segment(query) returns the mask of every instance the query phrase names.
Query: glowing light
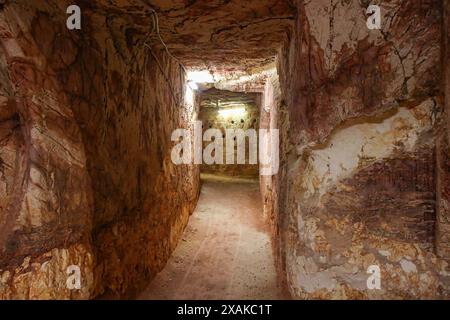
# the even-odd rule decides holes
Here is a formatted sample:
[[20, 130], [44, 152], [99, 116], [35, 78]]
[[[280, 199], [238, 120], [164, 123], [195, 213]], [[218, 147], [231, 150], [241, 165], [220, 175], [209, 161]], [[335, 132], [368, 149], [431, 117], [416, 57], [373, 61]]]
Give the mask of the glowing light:
[[196, 83], [192, 81], [188, 81], [187, 83], [189, 87], [193, 90], [198, 90], [198, 86], [197, 83]]
[[184, 99], [186, 104], [190, 106], [193, 106], [194, 104], [194, 91], [192, 87], [188, 84], [186, 84], [185, 95], [185, 99]]
[[189, 71], [187, 75], [189, 81], [197, 83], [213, 83], [214, 81], [212, 74], [208, 71], [206, 70], [202, 70], [204, 71]]
[[239, 107], [241, 108], [236, 108], [220, 109], [219, 111], [219, 115], [225, 117], [236, 116], [240, 116], [245, 114], [246, 113], [246, 109], [243, 107]]

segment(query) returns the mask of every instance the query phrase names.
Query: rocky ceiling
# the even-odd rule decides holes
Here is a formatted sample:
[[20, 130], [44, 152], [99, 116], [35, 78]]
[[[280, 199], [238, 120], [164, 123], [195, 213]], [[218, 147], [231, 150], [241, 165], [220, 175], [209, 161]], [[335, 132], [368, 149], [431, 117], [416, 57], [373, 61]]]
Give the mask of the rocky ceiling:
[[[208, 69], [216, 73], [245, 72], [267, 64], [273, 61], [278, 49], [285, 38], [294, 20], [294, 11], [289, 0], [138, 0], [80, 0], [76, 3], [84, 10], [83, 14], [91, 15], [100, 14], [108, 17], [107, 22], [124, 32], [132, 43], [152, 30], [152, 9], [157, 12], [159, 19], [160, 33], [173, 55], [179, 58], [187, 68], [197, 68]], [[61, 1], [48, 1], [55, 6], [62, 7]]]
[[225, 90], [219, 90], [215, 88], [212, 88], [203, 92], [200, 97], [200, 108], [229, 108], [236, 107], [244, 105], [249, 105], [253, 106], [257, 104], [257, 93], [246, 93], [236, 92]]
[[260, 0], [244, 1], [240, 0], [186, 1], [161, 1], [153, 1], [160, 15], [162, 33], [174, 53], [182, 58], [186, 65], [191, 66], [204, 65], [205, 67], [227, 71], [244, 68], [248, 69], [260, 66], [272, 61], [288, 30], [293, 20], [294, 15], [288, 1], [278, 0]]

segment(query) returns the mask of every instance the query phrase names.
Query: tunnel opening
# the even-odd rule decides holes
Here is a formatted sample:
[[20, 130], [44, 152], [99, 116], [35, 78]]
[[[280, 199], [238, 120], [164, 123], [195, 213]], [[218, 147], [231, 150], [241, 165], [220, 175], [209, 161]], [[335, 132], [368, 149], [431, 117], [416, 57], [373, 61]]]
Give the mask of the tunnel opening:
[[[218, 143], [223, 147], [219, 150], [215, 149], [210, 153], [211, 157], [215, 159], [214, 163], [210, 164], [204, 162], [200, 167], [200, 173], [205, 174], [218, 175], [254, 179], [258, 179], [259, 175], [259, 169], [257, 160], [258, 156], [258, 140], [259, 118], [261, 95], [256, 93], [242, 93], [212, 88], [198, 93], [199, 105], [199, 114], [198, 118], [202, 125], [202, 132], [204, 138], [207, 131], [218, 130], [218, 132], [211, 132], [215, 135], [213, 139], [219, 139]], [[203, 153], [209, 152], [208, 147], [209, 142], [203, 139]], [[215, 152], [222, 153], [217, 158]]]

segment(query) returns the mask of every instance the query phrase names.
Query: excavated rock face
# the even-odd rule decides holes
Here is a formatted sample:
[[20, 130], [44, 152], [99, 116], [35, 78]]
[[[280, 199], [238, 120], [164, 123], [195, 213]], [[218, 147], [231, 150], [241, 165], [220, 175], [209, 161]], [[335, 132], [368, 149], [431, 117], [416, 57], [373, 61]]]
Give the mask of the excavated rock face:
[[167, 1], [162, 0], [153, 2], [161, 16], [161, 30], [174, 54], [181, 58], [187, 66], [206, 68], [219, 75], [226, 76], [234, 72], [240, 73], [266, 64], [273, 61], [281, 44], [292, 24], [295, 12], [288, 1], [271, 0], [257, 1], [242, 1], [238, 0], [224, 1], [217, 0], [211, 1], [190, 1], [188, 5], [183, 1]]
[[286, 164], [289, 151], [291, 147], [289, 140], [289, 122], [287, 109], [281, 92], [279, 74], [273, 73], [267, 79], [264, 86], [260, 111], [260, 127], [263, 129], [279, 129], [279, 160], [280, 166], [277, 174], [270, 176], [260, 175], [260, 189], [263, 202], [263, 214], [269, 224], [272, 235], [272, 244], [277, 270], [278, 268], [278, 281], [285, 291], [286, 287], [285, 264], [284, 242], [285, 232], [289, 226], [286, 223], [286, 216], [282, 207], [286, 196], [285, 182], [287, 178]]
[[[16, 8], [3, 8], [0, 13], [0, 44], [1, 76], [0, 109], [1, 118], [0, 185], [0, 298], [80, 298], [89, 296], [93, 285], [93, 249], [90, 240], [92, 201], [90, 178], [86, 170], [86, 155], [81, 132], [67, 96], [55, 75], [57, 64], [73, 63], [73, 55], [62, 53], [52, 66], [44, 57], [38, 46], [44, 43], [35, 41], [34, 32], [43, 35], [39, 27], [31, 31], [33, 27], [44, 26], [48, 21], [45, 16], [34, 16], [28, 12], [22, 12]], [[72, 292], [65, 287], [67, 266], [77, 264], [83, 276], [83, 288]], [[69, 37], [54, 42], [56, 47], [66, 43], [69, 51], [73, 42]]]
[[437, 254], [448, 261], [450, 260], [450, 142], [450, 64], [447, 62], [450, 61], [450, 2], [444, 1], [443, 8], [442, 49], [442, 60], [443, 80], [442, 87], [444, 98], [445, 107], [444, 114], [441, 119], [442, 123], [437, 137], [436, 150], [436, 169], [437, 173], [436, 198], [437, 205], [436, 219], [438, 222], [436, 228], [436, 240]]
[[[290, 228], [281, 228], [280, 249], [290, 291], [294, 298], [425, 298], [448, 297], [448, 244], [437, 231], [448, 234], [448, 172], [448, 145], [441, 145], [436, 158], [436, 136], [444, 124], [441, 64], [442, 37], [441, 1], [382, 1], [382, 30], [369, 30], [366, 26], [366, 3], [358, 1], [297, 1], [298, 18], [291, 42], [282, 51], [280, 62], [282, 90], [288, 104], [291, 152], [284, 163], [289, 179], [281, 188], [281, 209]], [[381, 289], [368, 290], [368, 268], [375, 265], [381, 269]], [[436, 190], [441, 194], [440, 219], [436, 218]]]
[[88, 8], [95, 12], [100, 12], [108, 15], [108, 24], [125, 32], [127, 45], [135, 45], [137, 40], [143, 36], [148, 34], [152, 26], [152, 9], [158, 13], [161, 34], [172, 53], [184, 63], [187, 67], [208, 69], [219, 77], [229, 77], [233, 74], [244, 74], [249, 70], [266, 64], [274, 60], [278, 50], [293, 22], [295, 12], [288, 1], [270, 0], [259, 1], [221, 0], [206, 1], [202, 0], [185, 1], [181, 0], [154, 0], [150, 1], [130, 0], [109, 1], [105, 0], [83, 0], [78, 2], [82, 8]]
[[[108, 24], [108, 17], [99, 11], [84, 10], [82, 31], [69, 31], [66, 27], [66, 9], [69, 3], [45, 1], [5, 3], [0, 12], [0, 61], [1, 65], [0, 122], [1, 145], [0, 158], [0, 298], [89, 298], [105, 293], [117, 296], [139, 289], [161, 269], [177, 242], [195, 204], [198, 192], [198, 170], [193, 166], [174, 166], [170, 159], [170, 133], [176, 128], [190, 128], [194, 109], [183, 104], [184, 76], [179, 66], [157, 48], [150, 52], [142, 46], [126, 46], [127, 31]], [[66, 287], [67, 267], [77, 265], [81, 272], [81, 290], [70, 290]]]

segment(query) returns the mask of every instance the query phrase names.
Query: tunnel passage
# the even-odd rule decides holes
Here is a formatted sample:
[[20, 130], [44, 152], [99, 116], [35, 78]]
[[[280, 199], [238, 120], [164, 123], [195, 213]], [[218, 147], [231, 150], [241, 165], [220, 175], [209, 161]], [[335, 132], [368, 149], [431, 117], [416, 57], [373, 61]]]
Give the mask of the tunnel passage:
[[[272, 1], [250, 4], [234, 1], [225, 3], [197, 1], [188, 5], [171, 1], [160, 4], [137, 1], [122, 1], [120, 7], [108, 1], [78, 1], [82, 16], [81, 30], [69, 30], [66, 23], [69, 1], [38, 0], [34, 1], [7, 1], [0, 6], [1, 118], [0, 185], [1, 194], [0, 231], [0, 298], [5, 299], [37, 299], [50, 298], [83, 299], [99, 297], [132, 297], [144, 288], [164, 266], [177, 244], [197, 203], [199, 192], [199, 167], [195, 165], [175, 165], [171, 160], [171, 133], [178, 128], [192, 130], [196, 116], [195, 106], [187, 99], [186, 70], [204, 68], [204, 57], [226, 77], [237, 77], [269, 61], [273, 61], [278, 46], [293, 17], [287, 3]], [[81, 290], [66, 287], [67, 269], [77, 267], [80, 275]], [[239, 43], [247, 50], [231, 49], [224, 39], [232, 35], [233, 44]], [[246, 32], [234, 32], [240, 29], [239, 20], [247, 23]], [[169, 37], [167, 30], [180, 30]], [[197, 37], [196, 46], [192, 46], [192, 37]], [[222, 55], [226, 48], [228, 57]]]
[[[217, 106], [200, 108], [196, 101], [203, 96], [228, 96], [253, 97], [259, 114], [230, 120], [249, 127], [256, 118], [260, 128], [279, 129], [279, 169], [271, 175], [259, 176], [259, 188], [252, 184], [242, 202], [252, 198], [250, 212], [262, 217], [269, 230], [252, 233], [254, 240], [264, 232], [264, 255], [270, 245], [275, 267], [271, 272], [269, 297], [280, 297], [276, 291], [285, 286], [293, 299], [397, 299], [448, 298], [450, 294], [450, 203], [449, 102], [450, 96], [449, 1], [384, 1], [380, 5], [383, 13], [381, 29], [368, 29], [365, 1], [238, 1], [124, 1], [77, 0], [82, 12], [82, 30], [66, 29], [68, 0], [2, 1], [0, 11], [0, 299], [135, 297], [151, 287], [183, 249], [183, 233], [193, 231], [189, 223], [208, 219], [198, 209], [215, 207], [205, 199], [198, 201], [200, 192], [209, 192], [224, 201], [223, 193], [237, 198], [241, 182], [229, 190], [224, 182], [211, 181], [200, 191], [200, 168], [196, 163], [176, 165], [171, 159], [172, 131], [182, 128], [192, 132], [195, 122]], [[212, 79], [209, 90], [191, 89], [187, 73], [196, 71], [208, 72]], [[76, 290], [66, 287], [67, 267], [78, 266], [82, 285]], [[368, 269], [376, 265], [381, 273], [381, 288], [367, 288]], [[212, 227], [228, 226], [231, 236], [240, 237], [227, 221], [213, 220]], [[237, 218], [235, 207], [224, 206], [224, 217]], [[233, 279], [226, 287], [233, 293], [237, 287]], [[257, 222], [252, 230], [261, 231]], [[183, 290], [195, 290], [187, 284]]]
[[183, 234], [180, 242], [164, 268], [138, 297], [140, 299], [181, 299], [185, 300], [200, 299], [280, 299], [288, 297], [278, 283], [268, 226], [262, 214], [259, 185], [254, 177], [244, 177], [216, 171], [202, 174], [200, 198]]

